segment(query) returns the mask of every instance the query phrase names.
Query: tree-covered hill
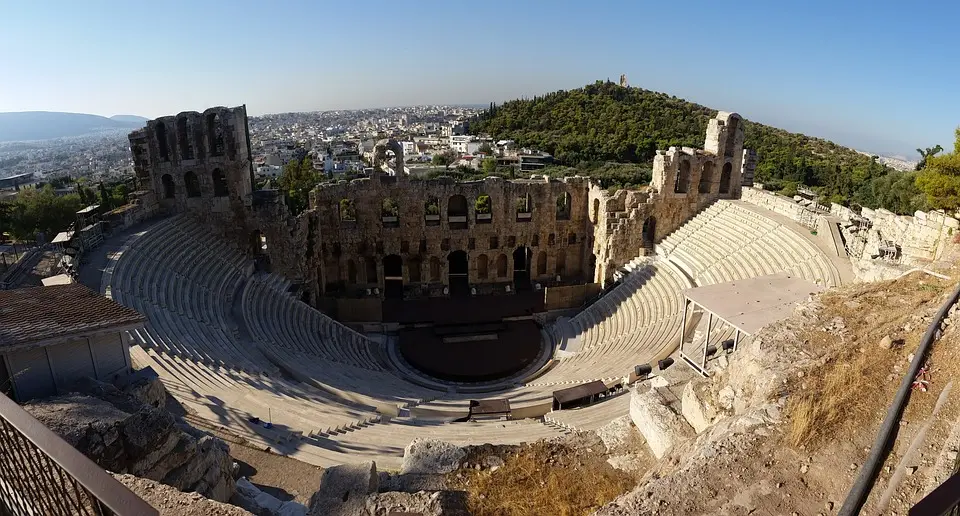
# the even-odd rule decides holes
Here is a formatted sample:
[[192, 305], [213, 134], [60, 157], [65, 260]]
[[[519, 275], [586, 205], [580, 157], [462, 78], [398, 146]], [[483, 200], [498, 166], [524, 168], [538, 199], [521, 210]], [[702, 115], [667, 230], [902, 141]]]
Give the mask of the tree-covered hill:
[[[514, 139], [519, 145], [551, 152], [562, 166], [587, 167], [598, 162], [623, 162], [649, 164], [657, 150], [675, 146], [702, 147], [707, 123], [718, 111], [665, 94], [599, 81], [582, 88], [493, 105], [470, 124], [472, 132], [489, 134], [498, 139]], [[914, 184], [915, 173], [896, 171], [879, 163], [876, 159], [828, 141], [745, 120], [745, 146], [758, 152], [756, 181], [766, 184], [768, 188], [792, 195], [800, 185], [811, 187], [822, 196], [822, 201], [886, 208], [899, 213], [909, 213], [926, 207], [925, 200]]]

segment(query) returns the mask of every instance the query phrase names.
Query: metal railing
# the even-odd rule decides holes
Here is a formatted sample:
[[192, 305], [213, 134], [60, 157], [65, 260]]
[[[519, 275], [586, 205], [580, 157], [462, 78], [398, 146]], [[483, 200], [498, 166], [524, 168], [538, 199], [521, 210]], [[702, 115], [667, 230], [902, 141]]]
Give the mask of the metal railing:
[[909, 516], [956, 516], [960, 515], [960, 471], [956, 471], [954, 475], [929, 494], [909, 510]]
[[8, 398], [0, 393], [0, 515], [26, 516], [43, 515], [81, 515], [156, 516], [159, 512], [152, 507]]

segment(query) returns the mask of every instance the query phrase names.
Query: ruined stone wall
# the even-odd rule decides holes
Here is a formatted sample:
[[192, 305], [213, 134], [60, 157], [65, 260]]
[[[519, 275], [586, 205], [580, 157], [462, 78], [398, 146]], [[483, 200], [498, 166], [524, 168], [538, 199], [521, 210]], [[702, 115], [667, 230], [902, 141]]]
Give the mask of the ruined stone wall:
[[128, 197], [128, 203], [106, 213], [103, 218], [109, 223], [112, 230], [114, 231], [132, 226], [156, 216], [159, 210], [159, 205], [156, 199], [155, 191], [147, 190], [145, 191], [138, 191], [130, 193]]
[[742, 121], [738, 114], [721, 112], [709, 122], [703, 149], [670, 147], [667, 151], [658, 150], [654, 160], [652, 179], [649, 189], [639, 190], [620, 190], [611, 195], [597, 187], [592, 188], [590, 193], [591, 213], [591, 220], [595, 222], [595, 237], [592, 251], [597, 263], [595, 281], [603, 283], [610, 280], [615, 269], [637, 256], [652, 251], [654, 245], [716, 199], [739, 197], [741, 193], [743, 161], [746, 154], [743, 148], [744, 137]]
[[744, 149], [743, 153], [741, 169], [741, 185], [747, 187], [753, 186], [754, 182], [755, 169], [758, 161], [758, 157], [756, 151], [752, 149]]
[[742, 191], [741, 199], [750, 203], [770, 210], [787, 217], [795, 221], [800, 222], [805, 208], [796, 202], [791, 198], [779, 195], [773, 192], [766, 191], [759, 187], [745, 187]]
[[[530, 281], [547, 286], [607, 282], [617, 268], [646, 251], [716, 199], [740, 197], [743, 171], [751, 169], [750, 154], [743, 149], [743, 128], [739, 114], [722, 112], [709, 122], [703, 150], [675, 147], [657, 152], [650, 188], [608, 193], [584, 178], [513, 180], [491, 177], [480, 181], [458, 182], [448, 178], [422, 181], [376, 173], [369, 178], [318, 185], [310, 194], [310, 208], [294, 218], [277, 190], [254, 191], [245, 106], [233, 108], [217, 108], [158, 118], [129, 136], [137, 177], [142, 189], [152, 193], [158, 213], [190, 213], [257, 259], [266, 268], [304, 286], [307, 301], [316, 305], [323, 296], [348, 297], [383, 296], [386, 279], [402, 279], [404, 297], [448, 295], [450, 265], [466, 255], [468, 283], [476, 295], [507, 292], [514, 283], [515, 250], [528, 248]], [[489, 195], [489, 210], [479, 210], [476, 200]], [[384, 158], [390, 142], [382, 144]]]
[[[152, 192], [160, 213], [189, 213], [253, 256], [265, 255], [270, 269], [298, 282], [309, 278], [308, 256], [303, 245], [308, 240], [310, 214], [295, 218], [291, 216], [281, 196], [264, 191], [254, 203], [254, 185], [247, 118], [245, 106], [231, 108], [215, 107], [202, 112], [186, 112], [149, 121], [143, 129], [131, 133], [129, 137], [136, 175], [142, 189]], [[267, 250], [253, 241], [261, 235], [267, 238]]]
[[224, 220], [231, 218], [233, 210], [249, 207], [253, 188], [252, 173], [245, 106], [232, 108], [218, 107], [207, 109], [203, 113], [185, 112], [148, 121], [145, 127], [130, 134], [129, 139], [134, 160], [134, 168], [142, 189], [155, 191], [162, 212], [169, 213], [190, 211], [205, 217], [211, 216]]
[[[917, 264], [938, 259], [944, 255], [947, 247], [954, 245], [953, 240], [960, 226], [960, 221], [940, 211], [932, 211], [928, 212], [918, 211], [912, 216], [897, 215], [885, 209], [876, 209], [862, 208], [859, 216], [869, 220], [871, 224], [870, 233], [863, 256], [877, 254], [880, 241], [887, 240], [899, 245], [906, 264]], [[831, 214], [845, 221], [854, 220], [858, 215], [847, 207], [832, 203]]]
[[[398, 256], [402, 263], [401, 276], [406, 290], [434, 296], [449, 284], [449, 256], [462, 250], [467, 255], [469, 283], [482, 294], [503, 290], [512, 282], [515, 250], [523, 246], [530, 249], [531, 280], [544, 282], [580, 280], [589, 275], [584, 255], [592, 232], [587, 216], [588, 179], [583, 178], [511, 180], [491, 176], [480, 181], [460, 182], [445, 178], [417, 181], [377, 174], [370, 178], [319, 185], [311, 194], [310, 204], [317, 217], [319, 234], [324, 235], [318, 249], [323, 265], [318, 277], [322, 291], [338, 287], [346, 295], [384, 286], [386, 256]], [[490, 196], [489, 214], [478, 213], [476, 201], [482, 195]], [[519, 199], [528, 199], [530, 214], [525, 214], [517, 205]], [[566, 196], [568, 209], [558, 210], [558, 200]], [[384, 209], [384, 201], [397, 210], [395, 215]], [[439, 206], [438, 213], [428, 213], [433, 202]], [[460, 213], [458, 203], [466, 210]]]

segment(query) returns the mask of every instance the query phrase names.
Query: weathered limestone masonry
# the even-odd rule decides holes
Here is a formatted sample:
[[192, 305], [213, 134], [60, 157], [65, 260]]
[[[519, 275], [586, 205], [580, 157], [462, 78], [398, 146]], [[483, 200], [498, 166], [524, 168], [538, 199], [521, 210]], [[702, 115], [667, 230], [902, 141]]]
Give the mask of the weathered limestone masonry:
[[654, 160], [651, 186], [646, 190], [620, 190], [611, 195], [596, 187], [590, 188], [591, 221], [596, 225], [593, 253], [597, 258], [597, 278], [609, 279], [616, 268], [632, 259], [673, 231], [702, 209], [718, 198], [738, 198], [741, 192], [742, 161], [746, 154], [743, 149], [744, 132], [741, 117], [734, 113], [721, 112], [709, 122], [703, 150], [672, 147], [666, 151], [658, 150]]
[[384, 288], [384, 277], [402, 278], [405, 290], [425, 290], [434, 294], [450, 284], [451, 266], [457, 268], [455, 253], [465, 252], [469, 284], [481, 293], [503, 290], [512, 280], [515, 266], [531, 269], [531, 279], [549, 283], [559, 275], [562, 280], [580, 280], [589, 275], [584, 258], [585, 244], [591, 233], [587, 218], [587, 178], [574, 177], [554, 181], [546, 178], [508, 181], [497, 177], [488, 177], [481, 181], [459, 182], [445, 178], [412, 182], [408, 178], [375, 174], [370, 178], [319, 185], [311, 194], [311, 207], [318, 213], [319, 229], [324, 238], [319, 250], [323, 257], [322, 283], [324, 290], [345, 287], [347, 294], [370, 288]]
[[294, 244], [299, 222], [290, 217], [281, 197], [267, 195], [255, 196], [248, 126], [245, 105], [233, 108], [215, 107], [202, 112], [185, 112], [148, 121], [145, 127], [129, 135], [135, 170], [141, 190], [152, 192], [152, 197], [145, 197], [144, 208], [164, 214], [190, 212], [227, 238], [250, 248], [252, 254], [260, 254], [261, 246], [252, 242], [251, 235], [256, 233], [267, 236], [270, 245], [269, 254], [274, 269], [293, 278], [303, 277]]
[[[871, 281], [894, 278], [906, 270], [938, 260], [947, 255], [948, 248], [956, 245], [955, 238], [960, 226], [960, 221], [940, 211], [917, 212], [912, 216], [901, 216], [884, 209], [862, 208], [859, 215], [849, 208], [835, 203], [831, 204], [829, 213], [815, 213], [790, 198], [756, 188], [743, 188], [742, 200], [768, 209], [798, 222], [811, 222], [812, 217], [818, 219], [814, 227], [819, 229], [828, 227], [826, 221], [839, 222], [839, 230], [850, 256], [853, 271], [860, 280]], [[886, 256], [882, 248], [889, 248], [890, 242], [898, 248], [894, 256]]]
[[395, 295], [412, 296], [450, 295], [456, 284], [478, 294], [500, 293], [529, 280], [547, 286], [610, 281], [615, 270], [673, 231], [715, 199], [740, 197], [743, 173], [752, 173], [753, 155], [743, 149], [743, 125], [738, 114], [721, 112], [709, 122], [703, 150], [673, 147], [656, 155], [651, 186], [643, 190], [621, 190], [611, 195], [584, 178], [505, 180], [496, 176], [466, 183], [444, 178], [422, 181], [412, 180], [402, 173], [402, 148], [390, 140], [379, 142], [376, 165], [386, 164], [391, 151], [395, 157], [394, 171], [376, 169], [370, 178], [318, 185], [311, 193], [309, 209], [294, 218], [278, 190], [255, 191], [245, 106], [184, 113], [153, 120], [129, 137], [140, 188], [140, 206], [161, 213], [189, 212], [247, 250], [268, 268], [302, 285], [306, 299], [315, 302], [324, 296]]
[[[863, 256], [878, 254], [877, 245], [883, 240], [892, 241], [899, 245], [905, 262], [909, 265], [936, 260], [942, 257], [947, 246], [951, 245], [960, 225], [960, 221], [940, 211], [932, 211], [928, 212], [918, 211], [912, 216], [901, 216], [884, 209], [874, 210], [862, 207], [860, 216], [871, 222], [871, 230]], [[836, 204], [831, 204], [831, 213], [845, 221], [850, 221], [857, 215], [847, 207]]]

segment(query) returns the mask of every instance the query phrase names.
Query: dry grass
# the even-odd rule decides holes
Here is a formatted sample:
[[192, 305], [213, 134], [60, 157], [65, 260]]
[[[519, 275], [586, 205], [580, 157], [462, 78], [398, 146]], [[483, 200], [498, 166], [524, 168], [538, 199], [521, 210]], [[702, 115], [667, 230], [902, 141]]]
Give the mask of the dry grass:
[[[848, 437], [869, 422], [875, 422], [891, 400], [905, 369], [907, 355], [915, 350], [926, 327], [918, 318], [936, 311], [951, 283], [933, 278], [914, 275], [898, 280], [858, 285], [826, 294], [822, 299], [821, 321], [806, 329], [802, 335], [809, 348], [828, 358], [822, 367], [809, 371], [801, 378], [791, 379], [791, 394], [786, 413], [791, 423], [786, 438], [792, 446], [807, 446]], [[902, 344], [890, 350], [882, 349], [876, 345], [885, 334]], [[822, 325], [841, 317], [845, 327], [842, 331], [827, 331]]]
[[791, 444], [798, 447], [808, 445], [825, 437], [833, 436], [836, 430], [844, 426], [847, 421], [851, 421], [852, 408], [862, 396], [863, 379], [871, 376], [870, 371], [872, 364], [865, 353], [852, 358], [851, 362], [836, 359], [822, 369], [822, 377], [813, 381], [814, 386], [809, 385], [799, 395], [794, 397], [789, 411], [790, 417], [790, 425], [788, 437]]
[[634, 487], [636, 480], [633, 476], [614, 469], [606, 463], [604, 454], [591, 453], [577, 454], [562, 445], [539, 442], [523, 448], [516, 454], [506, 459], [504, 466], [496, 471], [470, 471], [462, 487], [468, 492], [470, 513], [477, 516], [517, 516], [536, 515], [577, 516], [590, 514], [601, 506]]

